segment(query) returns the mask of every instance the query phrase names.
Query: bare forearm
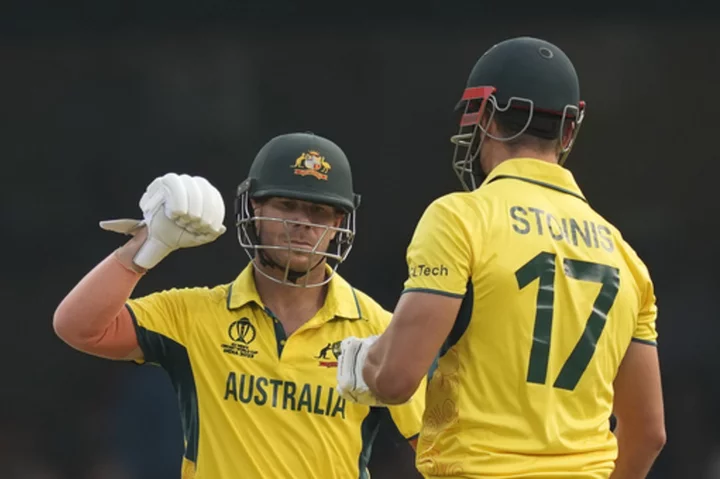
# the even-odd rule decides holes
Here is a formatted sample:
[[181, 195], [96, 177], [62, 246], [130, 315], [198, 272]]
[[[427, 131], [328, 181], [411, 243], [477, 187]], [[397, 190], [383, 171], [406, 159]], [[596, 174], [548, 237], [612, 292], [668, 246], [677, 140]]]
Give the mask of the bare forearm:
[[373, 394], [380, 399], [377, 382], [378, 373], [381, 367], [382, 357], [381, 344], [376, 343], [369, 351], [363, 368], [363, 378], [368, 386], [368, 387]]
[[393, 363], [386, 360], [386, 356], [387, 348], [390, 342], [389, 337], [381, 336], [377, 343], [370, 349], [363, 370], [363, 377], [371, 392], [382, 402], [389, 405], [396, 404], [402, 404], [408, 400], [416, 388], [409, 387], [406, 375], [399, 368], [397, 362]]
[[617, 438], [619, 451], [615, 469], [610, 479], [645, 479], [664, 444], [664, 438], [654, 437], [649, 437], [645, 434], [632, 434], [629, 429], [626, 430], [619, 425], [614, 432]]

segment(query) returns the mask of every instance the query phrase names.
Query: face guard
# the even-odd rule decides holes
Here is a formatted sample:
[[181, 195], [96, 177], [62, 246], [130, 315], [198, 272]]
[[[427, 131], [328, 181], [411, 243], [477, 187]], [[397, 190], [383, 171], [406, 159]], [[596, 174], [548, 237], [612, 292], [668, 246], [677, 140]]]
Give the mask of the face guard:
[[[335, 273], [340, 263], [345, 261], [351, 250], [355, 234], [356, 220], [356, 210], [346, 212], [341, 224], [337, 227], [265, 216], [256, 216], [252, 207], [250, 189], [251, 181], [245, 181], [239, 186], [235, 202], [235, 211], [237, 235], [239, 242], [260, 274], [275, 282], [290, 286], [304, 288], [321, 286], [327, 284]], [[283, 223], [288, 246], [262, 245], [257, 227], [267, 221]], [[289, 260], [284, 266], [277, 263], [265, 252], [270, 250], [287, 251], [288, 257], [292, 253], [306, 254], [320, 259], [303, 270], [299, 271], [291, 269]], [[309, 227], [323, 229], [322, 233], [313, 247], [303, 247], [289, 244], [292, 228]], [[323, 263], [329, 266], [323, 280], [319, 282], [311, 282], [308, 274]], [[260, 266], [268, 266], [283, 272], [282, 278], [277, 278], [267, 274]], [[320, 243], [334, 232], [336, 236], [330, 242], [326, 251], [320, 251]]]
[[[585, 103], [580, 101], [579, 106], [566, 105], [561, 112], [547, 111], [536, 108], [533, 101], [526, 98], [510, 97], [505, 106], [499, 105], [495, 93], [497, 88], [490, 86], [467, 88], [464, 92], [459, 106], [464, 106], [464, 111], [460, 121], [459, 133], [451, 137], [451, 142], [455, 144], [452, 167], [466, 191], [471, 191], [480, 186], [486, 174], [481, 169], [479, 154], [486, 137], [499, 141], [506, 142], [514, 140], [523, 134], [532, 131], [533, 119], [547, 118], [560, 119], [558, 138], [562, 146], [558, 163], [563, 166], [574, 143], [585, 115]], [[518, 111], [527, 111], [527, 118], [520, 130], [508, 137], [500, 137], [489, 133], [487, 129], [497, 112], [507, 112], [511, 109]]]

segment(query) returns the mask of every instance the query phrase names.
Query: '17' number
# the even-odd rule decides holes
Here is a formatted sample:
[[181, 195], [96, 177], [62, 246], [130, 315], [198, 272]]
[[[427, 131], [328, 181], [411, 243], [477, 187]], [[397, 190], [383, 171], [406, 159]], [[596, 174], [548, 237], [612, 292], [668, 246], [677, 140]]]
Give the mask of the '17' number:
[[[619, 288], [619, 270], [611, 266], [577, 260], [563, 259], [563, 273], [569, 278], [603, 284], [595, 301], [583, 332], [560, 372], [554, 383], [554, 387], [573, 391], [587, 367], [595, 351], [597, 342], [605, 326], [608, 312], [612, 306]], [[528, 382], [540, 384], [546, 383], [553, 316], [555, 265], [556, 254], [546, 252], [541, 252], [515, 272], [519, 288], [523, 289], [535, 280], [539, 280], [533, 338], [527, 377]]]

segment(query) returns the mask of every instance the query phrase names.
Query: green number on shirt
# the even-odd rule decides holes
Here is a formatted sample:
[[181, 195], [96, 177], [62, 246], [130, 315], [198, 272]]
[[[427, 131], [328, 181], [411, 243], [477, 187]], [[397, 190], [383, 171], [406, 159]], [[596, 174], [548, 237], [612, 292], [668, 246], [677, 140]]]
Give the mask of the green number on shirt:
[[[577, 260], [563, 259], [563, 272], [566, 276], [574, 279], [603, 284], [595, 301], [583, 332], [562, 368], [554, 383], [554, 387], [573, 391], [587, 367], [595, 351], [597, 343], [606, 323], [607, 315], [615, 300], [619, 286], [619, 270], [611, 266]], [[548, 366], [553, 318], [554, 282], [556, 271], [555, 261], [556, 255], [548, 252], [541, 252], [515, 272], [520, 290], [539, 279], [532, 347], [528, 367], [527, 382], [545, 384]]]

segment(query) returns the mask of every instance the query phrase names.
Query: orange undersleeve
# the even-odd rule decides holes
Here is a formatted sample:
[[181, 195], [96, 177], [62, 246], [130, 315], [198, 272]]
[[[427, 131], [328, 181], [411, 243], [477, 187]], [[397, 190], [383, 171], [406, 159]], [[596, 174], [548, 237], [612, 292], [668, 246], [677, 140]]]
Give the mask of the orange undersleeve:
[[112, 359], [133, 359], [142, 358], [131, 316], [125, 304], [142, 275], [123, 266], [113, 253], [91, 270], [66, 296], [55, 311], [53, 325], [58, 336], [71, 346], [83, 352]]

